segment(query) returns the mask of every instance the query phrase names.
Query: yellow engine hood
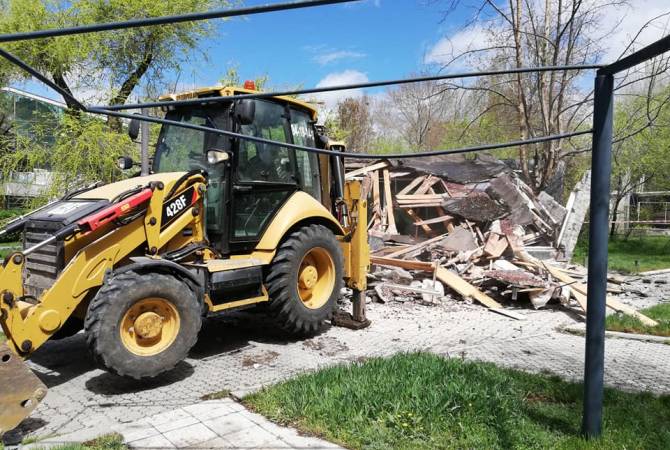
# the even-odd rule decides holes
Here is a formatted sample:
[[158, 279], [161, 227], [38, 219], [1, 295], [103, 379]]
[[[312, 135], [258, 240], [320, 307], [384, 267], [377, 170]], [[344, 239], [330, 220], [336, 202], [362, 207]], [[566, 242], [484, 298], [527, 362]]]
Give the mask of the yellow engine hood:
[[74, 197], [78, 199], [101, 199], [112, 200], [123, 193], [134, 188], [147, 186], [150, 182], [161, 181], [165, 185], [165, 189], [170, 189], [174, 183], [187, 172], [172, 172], [170, 173], [160, 173], [147, 176], [131, 178], [113, 183], [82, 193]]

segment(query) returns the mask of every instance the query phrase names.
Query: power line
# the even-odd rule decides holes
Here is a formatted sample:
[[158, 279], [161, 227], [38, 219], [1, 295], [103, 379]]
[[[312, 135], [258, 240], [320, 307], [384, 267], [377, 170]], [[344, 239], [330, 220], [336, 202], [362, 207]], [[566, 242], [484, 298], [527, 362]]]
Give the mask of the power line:
[[198, 105], [243, 99], [253, 99], [286, 96], [358, 89], [378, 87], [461, 78], [469, 78], [509, 74], [558, 71], [600, 69], [604, 65], [576, 65], [548, 66], [494, 70], [479, 72], [470, 72], [438, 75], [391, 80], [386, 80], [326, 87], [322, 87], [274, 92], [244, 94], [222, 97], [210, 97], [195, 99], [161, 101], [119, 105], [98, 105], [93, 107], [113, 111], [170, 106]]
[[114, 30], [179, 23], [240, 16], [298, 9], [334, 4], [355, 2], [361, 0], [305, 0], [233, 9], [218, 10], [206, 12], [147, 18], [136, 19], [125, 21], [69, 27], [57, 29], [38, 30], [29, 32], [23, 32], [0, 35], [0, 43], [7, 42], [21, 41], [60, 36], [92, 33], [96, 32]]

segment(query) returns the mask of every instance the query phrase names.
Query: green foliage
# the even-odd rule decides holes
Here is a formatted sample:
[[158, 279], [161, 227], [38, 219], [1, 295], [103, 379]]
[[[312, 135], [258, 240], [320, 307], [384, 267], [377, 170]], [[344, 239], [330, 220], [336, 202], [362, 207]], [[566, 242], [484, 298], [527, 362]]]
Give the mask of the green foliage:
[[657, 321], [659, 325], [655, 326], [644, 325], [637, 317], [619, 313], [609, 315], [606, 320], [606, 329], [609, 330], [629, 333], [644, 334], [660, 336], [666, 336], [670, 337], [670, 304], [660, 304], [652, 307], [641, 310], [641, 313]]
[[[65, 77], [72, 76], [85, 86], [100, 87], [101, 76], [113, 86], [111, 92], [106, 93], [107, 100], [114, 103], [123, 103], [145, 75], [150, 79], [153, 85], [159, 84], [167, 74], [179, 70], [191, 58], [203, 38], [213, 35], [216, 31], [216, 21], [198, 21], [179, 24], [146, 27], [27, 41], [7, 44], [7, 49], [14, 52], [31, 65], [52, 76], [56, 82], [70, 88]], [[5, 33], [118, 21], [144, 17], [152, 17], [202, 11], [229, 6], [231, 2], [227, 0], [181, 0], [177, 2], [165, 2], [150, 0], [38, 0], [5, 0], [7, 5], [0, 19], [0, 32]], [[13, 76], [26, 76], [13, 69]], [[0, 66], [1, 75], [5, 66]]]
[[[608, 245], [609, 256], [608, 261], [608, 269], [629, 273], [640, 271], [656, 270], [670, 268], [670, 236], [643, 236], [611, 239]], [[588, 234], [583, 232], [579, 239], [572, 258], [575, 263], [583, 264], [588, 256]], [[636, 260], [639, 266], [635, 265]]]
[[557, 378], [498, 368], [492, 364], [466, 362], [456, 359], [446, 359], [430, 354], [405, 354], [386, 359], [371, 359], [364, 363], [333, 367], [301, 376], [265, 389], [246, 398], [244, 402], [276, 422], [292, 425], [350, 448], [382, 449], [395, 448], [457, 449], [468, 448], [505, 449], [551, 449], [666, 448], [670, 447], [670, 432], [666, 425], [670, 417], [670, 397], [626, 393], [610, 389], [605, 392], [604, 434], [602, 440], [584, 441], [580, 435], [583, 387], [579, 384], [566, 382]]
[[[64, 114], [55, 130], [44, 123], [39, 123], [34, 126], [32, 136], [18, 138], [15, 151], [0, 154], [0, 179], [7, 179], [13, 171], [32, 171], [38, 168], [48, 168], [53, 175], [49, 188], [37, 203], [44, 203], [47, 199], [62, 195], [65, 191], [97, 181], [112, 182], [122, 178], [123, 174], [118, 168], [116, 162], [120, 156], [128, 155], [137, 160], [138, 150], [128, 136], [110, 131], [106, 123], [95, 117], [77, 114]], [[44, 144], [47, 136], [55, 136], [54, 145]]]
[[[617, 105], [615, 112], [615, 132], [619, 139], [626, 138], [619, 142], [615, 142], [613, 148], [612, 189], [624, 195], [636, 189], [641, 179], [646, 179], [645, 185], [647, 190], [661, 190], [670, 189], [670, 135], [670, 108], [665, 102], [670, 92], [670, 87], [666, 87], [663, 91], [659, 92], [648, 101], [645, 96], [633, 96]], [[650, 123], [653, 111], [658, 111], [658, 116]]]
[[[240, 77], [239, 72], [239, 66], [233, 65], [228, 68], [224, 76], [221, 78], [220, 83], [224, 86], [243, 87], [243, 82]], [[266, 74], [258, 76], [254, 79], [256, 90], [261, 91], [266, 90], [269, 84], [269, 75]]]

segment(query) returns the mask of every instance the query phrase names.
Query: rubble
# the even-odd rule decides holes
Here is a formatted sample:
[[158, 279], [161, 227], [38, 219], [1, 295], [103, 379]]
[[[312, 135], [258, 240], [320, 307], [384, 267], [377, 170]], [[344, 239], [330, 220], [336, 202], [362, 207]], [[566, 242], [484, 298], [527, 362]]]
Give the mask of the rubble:
[[[426, 305], [438, 304], [448, 290], [464, 300], [477, 302], [495, 312], [517, 320], [526, 319], [518, 309], [530, 306], [537, 309], [553, 304], [586, 312], [586, 285], [579, 280], [585, 275], [585, 268], [573, 267], [569, 270], [561, 266], [572, 252], [587, 209], [589, 174], [579, 183], [565, 207], [544, 191], [537, 194], [507, 165], [489, 156], [466, 159], [463, 155], [397, 162], [385, 161], [373, 163], [356, 162], [347, 166], [346, 179], [362, 179], [369, 198], [371, 216], [369, 223], [371, 260], [377, 271], [371, 274], [371, 286], [380, 302], [417, 300]], [[650, 325], [653, 321], [612, 297], [607, 298], [607, 307], [634, 315]], [[611, 275], [610, 293], [623, 293], [624, 278]]]

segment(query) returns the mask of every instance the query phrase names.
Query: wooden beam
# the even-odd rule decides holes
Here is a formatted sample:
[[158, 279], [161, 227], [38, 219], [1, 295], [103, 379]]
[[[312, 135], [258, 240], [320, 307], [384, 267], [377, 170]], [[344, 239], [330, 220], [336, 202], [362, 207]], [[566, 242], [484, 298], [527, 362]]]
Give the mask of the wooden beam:
[[372, 264], [404, 268], [408, 270], [418, 270], [432, 272], [435, 267], [434, 263], [427, 262], [414, 260], [406, 260], [393, 258], [386, 256], [379, 256], [371, 255], [370, 259]]
[[398, 251], [390, 254], [387, 256], [392, 258], [396, 257], [417, 251], [422, 249], [433, 243], [437, 242], [445, 237], [446, 233], [427, 240]]
[[413, 189], [424, 181], [427, 177], [428, 176], [421, 176], [416, 178], [400, 191], [398, 192], [396, 196], [399, 195], [404, 195], [409, 193]]
[[518, 320], [524, 320], [525, 316], [504, 309], [502, 305], [466, 281], [456, 274], [442, 267], [436, 267], [436, 264], [422, 261], [415, 261], [396, 259], [389, 257], [384, 257], [370, 256], [371, 263], [375, 264], [402, 268], [408, 270], [417, 270], [435, 273], [437, 279], [457, 292], [464, 297], [471, 298], [486, 306], [492, 311], [505, 316]]
[[448, 215], [444, 215], [444, 216], [423, 220], [419, 222], [415, 222], [414, 225], [418, 226], [427, 225], [452, 221], [455, 217]]
[[490, 309], [494, 312], [510, 317], [517, 320], [524, 320], [525, 316], [504, 309], [502, 305], [463, 279], [458, 275], [442, 267], [436, 268], [436, 278], [445, 284], [465, 298], [472, 298]]
[[430, 226], [423, 220], [419, 217], [413, 209], [406, 209], [405, 212], [411, 217], [414, 222], [414, 225], [418, 226], [422, 226], [421, 227], [425, 233], [426, 233], [430, 236], [434, 235], [434, 232]]
[[[644, 324], [650, 326], [657, 326], [659, 323], [641, 313], [633, 308], [609, 296], [606, 299], [606, 305], [616, 311], [636, 317]], [[587, 295], [587, 285], [579, 282], [557, 268], [547, 264], [543, 264], [546, 269], [552, 276], [565, 283], [568, 283], [572, 290], [582, 294], [585, 298]], [[583, 308], [586, 312], [586, 303]]]
[[356, 176], [365, 175], [370, 172], [386, 168], [389, 164], [386, 162], [382, 162], [374, 164], [355, 170], [345, 174], [345, 179], [348, 180]]
[[392, 234], [399, 234], [397, 229], [394, 215], [393, 198], [392, 194], [390, 178], [388, 169], [384, 169], [383, 172], [385, 191], [385, 202], [388, 218], [388, 222], [387, 233]]

